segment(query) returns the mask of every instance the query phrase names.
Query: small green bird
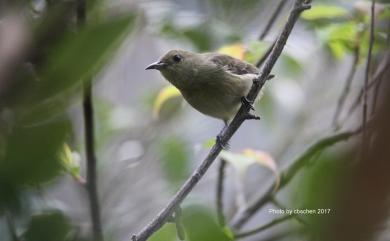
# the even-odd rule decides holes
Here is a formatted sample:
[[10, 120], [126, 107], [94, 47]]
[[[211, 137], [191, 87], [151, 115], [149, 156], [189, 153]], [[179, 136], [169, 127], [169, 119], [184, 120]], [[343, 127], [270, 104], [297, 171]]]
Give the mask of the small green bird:
[[[249, 105], [252, 110], [254, 108], [245, 97], [248, 93], [254, 80], [259, 73], [259, 69], [248, 63], [224, 54], [214, 53], [204, 53], [200, 54], [182, 50], [172, 50], [167, 53], [158, 61], [148, 66], [145, 70], [152, 69], [159, 70], [164, 77], [179, 90], [186, 101], [197, 110], [206, 115], [220, 119], [227, 125], [236, 114], [242, 103]], [[252, 119], [259, 119], [255, 115]]]

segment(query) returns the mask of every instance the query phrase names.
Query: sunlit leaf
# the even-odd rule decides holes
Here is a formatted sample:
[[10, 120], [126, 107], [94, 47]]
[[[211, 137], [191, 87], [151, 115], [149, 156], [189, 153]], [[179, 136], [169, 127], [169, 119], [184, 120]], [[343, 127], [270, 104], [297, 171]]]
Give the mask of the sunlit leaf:
[[169, 85], [160, 90], [154, 102], [153, 107], [153, 116], [154, 118], [158, 118], [163, 105], [169, 100], [173, 98], [181, 96], [181, 94], [179, 90], [175, 87], [173, 85]]
[[359, 25], [354, 22], [347, 22], [340, 24], [333, 24], [322, 28], [318, 30], [318, 35], [323, 43], [328, 46], [334, 56], [339, 59], [345, 56], [345, 54], [350, 53], [354, 46], [359, 29]]
[[242, 44], [236, 43], [237, 44], [228, 45], [221, 47], [218, 51], [218, 53], [225, 54], [238, 59], [243, 60], [246, 50], [244, 46]]
[[348, 16], [348, 10], [339, 6], [331, 5], [314, 5], [311, 9], [302, 13], [302, 18], [307, 20], [311, 20], [326, 19], [326, 18], [330, 19], [344, 17]]
[[345, 46], [342, 42], [338, 41], [334, 41], [329, 43], [328, 44], [329, 48], [333, 56], [337, 59], [341, 59], [345, 56], [347, 52]]
[[80, 156], [76, 153], [71, 151], [70, 146], [66, 143], [64, 143], [62, 148], [59, 154], [63, 166], [66, 171], [77, 180], [81, 182], [81, 183], [85, 183], [85, 181], [80, 175]]

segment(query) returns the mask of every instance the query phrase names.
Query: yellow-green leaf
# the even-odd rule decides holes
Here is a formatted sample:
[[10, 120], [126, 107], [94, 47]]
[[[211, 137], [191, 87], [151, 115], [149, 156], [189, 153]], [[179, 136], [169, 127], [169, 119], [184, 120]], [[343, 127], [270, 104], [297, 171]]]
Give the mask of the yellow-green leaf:
[[167, 86], [160, 90], [154, 102], [153, 107], [153, 117], [157, 119], [159, 116], [160, 111], [165, 102], [170, 99], [173, 98], [180, 96], [181, 96], [181, 94], [179, 90], [175, 87], [171, 85], [169, 86]]
[[77, 180], [82, 183], [85, 183], [85, 181], [80, 175], [80, 162], [78, 154], [73, 152], [67, 143], [64, 143], [62, 148], [59, 154], [60, 159], [65, 170], [72, 176]]
[[244, 56], [246, 52], [246, 50], [242, 44], [238, 43], [234, 44], [228, 45], [221, 47], [218, 51], [219, 53], [228, 55], [235, 58], [242, 60], [244, 59]]
[[347, 9], [338, 6], [324, 5], [316, 5], [318, 6], [314, 6], [308, 11], [306, 11], [302, 13], [302, 18], [306, 19], [307, 20], [312, 20], [327, 19], [343, 17], [347, 16], [349, 14]]

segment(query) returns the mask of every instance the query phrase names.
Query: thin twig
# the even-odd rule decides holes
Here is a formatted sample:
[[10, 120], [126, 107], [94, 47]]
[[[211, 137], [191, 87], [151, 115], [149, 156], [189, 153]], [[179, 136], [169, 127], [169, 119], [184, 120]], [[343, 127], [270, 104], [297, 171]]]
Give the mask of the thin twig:
[[[383, 79], [383, 75], [379, 76], [380, 80], [375, 86], [373, 101], [372, 106], [371, 115], [372, 117], [375, 113], [378, 99], [380, 95], [381, 86]], [[387, 47], [389, 47], [390, 45], [390, 20], [387, 25], [387, 38], [386, 43], [387, 41]], [[386, 59], [388, 60], [390, 54], [387, 54], [385, 58]]]
[[271, 53], [273, 48], [274, 48], [275, 44], [276, 44], [277, 38], [273, 41], [273, 42], [268, 48], [263, 55], [257, 62], [255, 65], [255, 66], [259, 68], [263, 65], [264, 61], [268, 58]]
[[276, 225], [284, 222], [291, 219], [295, 215], [286, 215], [282, 217], [274, 220], [268, 223], [257, 228], [255, 228], [251, 230], [240, 233], [234, 235], [235, 239], [245, 238], [246, 237], [257, 234], [272, 227]]
[[[377, 68], [374, 75], [372, 79], [369, 83], [366, 91], [370, 91], [378, 82], [382, 80], [382, 76], [386, 69], [387, 64], [390, 60], [390, 51], [388, 51], [385, 55], [385, 56]], [[344, 118], [343, 122], [346, 122], [359, 105], [360, 104], [363, 97], [364, 89], [364, 85], [359, 92], [355, 99], [352, 103], [348, 111], [346, 118]]]
[[288, 0], [281, 0], [277, 6], [274, 12], [272, 13], [271, 17], [267, 23], [266, 26], [262, 32], [259, 37], [259, 40], [263, 40], [265, 37], [269, 32], [273, 25], [274, 25], [275, 21], [280, 14], [282, 10], [286, 4]]
[[224, 183], [225, 171], [227, 162], [223, 159], [220, 160], [220, 165], [218, 169], [217, 187], [216, 198], [216, 203], [218, 220], [221, 227], [224, 227], [226, 223], [226, 221], [224, 213], [223, 197], [224, 189]]
[[359, 61], [360, 49], [360, 44], [359, 46], [358, 42], [354, 48], [352, 65], [347, 78], [345, 82], [345, 85], [337, 103], [337, 105], [333, 118], [332, 122], [332, 126], [334, 130], [338, 130], [340, 127], [340, 125], [338, 121], [339, 120], [339, 116], [343, 108], [346, 99], [349, 93], [352, 81], [354, 78], [355, 74], [357, 70], [357, 66]]
[[[339, 142], [347, 140], [353, 136], [358, 134], [361, 132], [361, 128], [353, 131], [344, 132], [332, 135], [321, 139], [312, 145], [294, 160], [290, 163], [293, 163], [283, 171], [281, 173], [281, 179], [278, 191], [285, 187], [294, 176], [304, 167], [308, 164], [311, 159], [326, 148], [331, 146]], [[255, 213], [267, 203], [272, 200], [274, 193], [274, 189], [275, 183], [270, 184], [266, 190], [268, 190], [258, 199], [251, 204], [241, 213], [234, 219], [232, 223], [232, 227], [237, 230], [241, 228]]]
[[[212, 147], [207, 156], [183, 185], [179, 190], [172, 198], [170, 202], [158, 213], [156, 217], [137, 234], [132, 236], [133, 241], [146, 241], [150, 236], [164, 225], [167, 219], [171, 216], [174, 211], [192, 190], [203, 176], [222, 150], [222, 149], [246, 119], [250, 110], [250, 106], [243, 104], [234, 118], [230, 123], [228, 127], [224, 129], [220, 135], [219, 141]], [[281, 34], [260, 72], [259, 76], [255, 79], [251, 88], [246, 98], [250, 101], [253, 102], [259, 93], [261, 89], [269, 77], [272, 70], [277, 60], [281, 54], [288, 38], [302, 11], [310, 8], [310, 4], [303, 0], [296, 0], [293, 8]]]
[[[274, 196], [271, 200], [272, 204], [273, 204], [277, 207], [284, 210], [286, 210], [288, 209], [277, 200], [276, 200]], [[292, 215], [294, 219], [298, 221], [298, 222], [306, 227], [308, 227], [308, 223], [302, 219], [299, 215]]]
[[[94, 135], [94, 114], [92, 96], [92, 84], [89, 82], [85, 82], [83, 89], [83, 102], [84, 124], [86, 154], [87, 164], [87, 188], [90, 207], [90, 211], [93, 229], [93, 237], [95, 241], [103, 241], [103, 236], [100, 215], [100, 210], [98, 198], [96, 165], [97, 161], [95, 154]], [[85, 24], [86, 18], [86, 0], [78, 0], [77, 9], [77, 21], [80, 26]]]
[[371, 70], [371, 64], [372, 54], [373, 44], [375, 40], [374, 32], [375, 30], [375, 0], [372, 0], [371, 11], [371, 17], [370, 34], [369, 47], [367, 61], [365, 73], [364, 87], [363, 102], [363, 109], [362, 126], [363, 130], [362, 139], [362, 158], [365, 159], [367, 143], [368, 139], [367, 138], [366, 124], [367, 118], [367, 113], [368, 91], [368, 87]]

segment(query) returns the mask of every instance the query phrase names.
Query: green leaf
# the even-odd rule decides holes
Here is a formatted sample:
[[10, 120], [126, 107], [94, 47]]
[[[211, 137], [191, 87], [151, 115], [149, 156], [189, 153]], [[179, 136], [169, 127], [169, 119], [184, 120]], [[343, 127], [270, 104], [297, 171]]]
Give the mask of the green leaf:
[[302, 18], [308, 20], [330, 19], [344, 17], [348, 16], [349, 13], [347, 9], [338, 6], [330, 5], [315, 5], [310, 10], [302, 12]]
[[37, 184], [48, 181], [60, 174], [62, 170], [62, 165], [58, 153], [62, 148], [65, 141], [70, 132], [70, 121], [63, 116], [64, 120], [52, 121], [48, 123], [35, 126], [27, 126], [22, 123], [18, 123], [6, 137], [6, 143], [5, 156], [0, 161], [0, 175], [8, 182], [14, 185], [24, 185]]
[[224, 231], [216, 222], [214, 217], [210, 214], [214, 212], [202, 206], [197, 205], [193, 205], [185, 208], [184, 207], [182, 219], [185, 230], [189, 241], [228, 241], [233, 239], [227, 235]]
[[188, 176], [189, 171], [188, 164], [190, 159], [190, 155], [187, 143], [183, 140], [175, 137], [170, 137], [172, 138], [167, 139], [162, 142], [160, 147], [161, 151], [161, 161], [162, 167], [167, 177], [170, 182], [175, 185], [181, 183], [182, 180]]
[[69, 220], [61, 213], [57, 211], [51, 211], [49, 212], [33, 216], [24, 235], [24, 240], [29, 241], [63, 241], [70, 240], [70, 234], [71, 228]]
[[160, 229], [150, 237], [149, 241], [175, 241], [176, 239], [176, 229], [174, 224], [168, 223], [167, 223]]
[[341, 24], [332, 24], [318, 30], [318, 34], [322, 42], [328, 47], [335, 58], [340, 59], [346, 54], [351, 52], [355, 43], [356, 39], [359, 29], [358, 23], [352, 22], [346, 22]]

